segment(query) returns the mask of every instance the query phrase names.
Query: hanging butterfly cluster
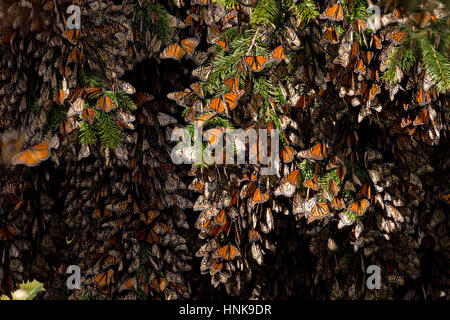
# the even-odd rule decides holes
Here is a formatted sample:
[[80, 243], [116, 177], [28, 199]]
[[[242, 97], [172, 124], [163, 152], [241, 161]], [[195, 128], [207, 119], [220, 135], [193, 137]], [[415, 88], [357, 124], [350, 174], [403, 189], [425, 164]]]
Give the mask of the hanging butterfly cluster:
[[[33, 1], [0, 1], [0, 30], [0, 127], [1, 131], [0, 291], [10, 291], [14, 284], [31, 277], [50, 283], [45, 298], [60, 294], [66, 266], [75, 263], [83, 269], [82, 290], [73, 292], [69, 298], [124, 299], [178, 299], [200, 296], [224, 286], [228, 295], [255, 299], [305, 297], [321, 299], [432, 298], [447, 296], [448, 274], [445, 263], [449, 248], [448, 179], [441, 171], [448, 168], [448, 60], [442, 53], [447, 43], [441, 26], [448, 22], [447, 9], [441, 2], [430, 0], [413, 9], [392, 1], [376, 1], [380, 14], [373, 19], [366, 8], [372, 1], [219, 0], [123, 1], [119, 4], [95, 0], [77, 1], [81, 11], [81, 29], [67, 29], [69, 0]], [[171, 157], [175, 149], [185, 164], [195, 162], [195, 147], [183, 140], [175, 143], [171, 138], [186, 129], [191, 133], [198, 129], [203, 137], [201, 161], [190, 166], [173, 164]], [[210, 164], [210, 157], [227, 156], [227, 146], [218, 147], [228, 131], [239, 135], [232, 149], [235, 159], [245, 152], [244, 164]], [[374, 264], [383, 268], [383, 289], [374, 292], [365, 288], [365, 268]], [[278, 154], [260, 142], [262, 129], [277, 130], [280, 136], [269, 136], [268, 145], [278, 142]], [[403, 293], [404, 283], [415, 283], [414, 288]], [[430, 270], [441, 271], [439, 282]], [[266, 156], [273, 171], [267, 174]]]

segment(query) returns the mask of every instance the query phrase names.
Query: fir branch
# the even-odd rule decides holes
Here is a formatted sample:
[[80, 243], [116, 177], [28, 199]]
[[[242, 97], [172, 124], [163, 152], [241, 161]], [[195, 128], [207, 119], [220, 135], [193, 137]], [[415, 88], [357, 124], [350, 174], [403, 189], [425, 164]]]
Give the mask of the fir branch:
[[98, 111], [93, 125], [98, 133], [101, 143], [107, 148], [116, 149], [122, 139], [122, 133], [119, 127], [115, 121], [113, 117], [112, 112], [107, 113]]
[[435, 48], [424, 35], [416, 35], [419, 41], [419, 45], [423, 62], [425, 67], [429, 72], [431, 77], [436, 83], [436, 88], [438, 92], [445, 93], [450, 89], [450, 62], [448, 58], [440, 52], [435, 49]]
[[302, 20], [306, 22], [307, 25], [309, 23], [311, 19], [318, 17], [320, 13], [314, 0], [303, 0], [305, 1], [298, 2], [294, 9], [295, 14]]

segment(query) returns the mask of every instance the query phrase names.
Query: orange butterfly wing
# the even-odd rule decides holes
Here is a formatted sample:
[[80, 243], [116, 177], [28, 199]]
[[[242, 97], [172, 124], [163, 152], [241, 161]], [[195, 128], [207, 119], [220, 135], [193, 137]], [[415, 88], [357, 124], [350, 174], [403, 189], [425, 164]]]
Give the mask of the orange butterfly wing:
[[100, 110], [105, 112], [109, 112], [114, 109], [115, 109], [116, 105], [115, 104], [109, 96], [104, 95], [97, 101], [96, 108]]
[[282, 45], [280, 45], [272, 51], [271, 58], [272, 59], [280, 61], [284, 59], [286, 56], [284, 52], [284, 49]]
[[161, 54], [160, 57], [162, 59], [167, 59], [172, 58], [170, 59], [180, 60], [185, 54], [187, 52], [185, 48], [181, 47], [178, 43], [174, 43], [166, 48]]
[[244, 91], [243, 90], [239, 90], [235, 92], [234, 91], [227, 93], [223, 95], [223, 99], [229, 110], [233, 110], [237, 105], [237, 103], [240, 97], [243, 95]]
[[189, 38], [181, 40], [181, 44], [183, 48], [188, 55], [192, 55], [194, 52], [199, 42], [199, 40], [195, 38]]
[[213, 99], [212, 99], [210, 104], [205, 108], [208, 109], [212, 109], [219, 113], [223, 113], [225, 110], [225, 104], [222, 98], [223, 97], [217, 97]]
[[261, 192], [260, 188], [257, 188], [253, 195], [252, 200], [257, 203], [262, 203], [266, 202], [269, 198], [269, 190], [268, 190], [264, 193]]
[[321, 14], [319, 18], [322, 19], [328, 19], [334, 21], [340, 21], [344, 19], [344, 15], [342, 6], [340, 2], [337, 3], [326, 10]]
[[82, 118], [86, 123], [91, 124], [93, 123], [96, 113], [96, 112], [94, 109], [90, 108], [84, 108], [82, 112]]
[[281, 158], [283, 162], [288, 163], [292, 162], [294, 159], [295, 151], [289, 146], [283, 146], [283, 147], [280, 151], [280, 158]]
[[237, 91], [238, 89], [239, 80], [238, 76], [233, 77], [229, 78], [228, 78], [224, 80], [224, 84], [229, 87], [232, 91]]

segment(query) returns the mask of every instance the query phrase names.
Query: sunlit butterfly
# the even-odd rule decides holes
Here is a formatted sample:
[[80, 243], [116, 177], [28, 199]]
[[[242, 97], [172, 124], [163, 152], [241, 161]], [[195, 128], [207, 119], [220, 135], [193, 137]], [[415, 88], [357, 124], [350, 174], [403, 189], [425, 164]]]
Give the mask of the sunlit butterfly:
[[204, 97], [203, 89], [201, 83], [199, 82], [195, 82], [190, 85], [190, 87], [199, 97], [203, 99]]
[[171, 45], [164, 49], [162, 53], [160, 54], [160, 58], [165, 59], [169, 58], [179, 60], [186, 54], [192, 56], [199, 42], [200, 41], [196, 38], [189, 38], [181, 40], [181, 44], [180, 46], [177, 42]]
[[248, 236], [249, 234], [249, 241], [250, 243], [258, 241], [261, 241], [261, 237], [259, 233], [253, 228], [250, 228], [249, 231]]
[[285, 55], [283, 46], [281, 45], [280, 45], [274, 49], [271, 54], [270, 57], [271, 60], [275, 60], [280, 61], [284, 59], [285, 59], [286, 55]]
[[29, 167], [37, 166], [42, 162], [48, 159], [50, 155], [50, 149], [49, 144], [46, 140], [37, 144], [33, 145], [29, 148], [19, 153], [13, 157], [12, 162], [13, 165], [24, 164]]
[[226, 52], [230, 51], [229, 50], [228, 38], [226, 36], [224, 40], [218, 39], [214, 42], [218, 45]]
[[305, 158], [309, 160], [322, 160], [327, 157], [326, 147], [325, 143], [322, 142], [317, 144], [311, 148], [303, 151], [298, 152], [297, 156], [301, 158]]
[[295, 153], [296, 153], [294, 149], [289, 146], [285, 145], [287, 146], [283, 146], [280, 151], [280, 156], [281, 160], [285, 163], [289, 163], [293, 161], [294, 159]]
[[304, 187], [309, 188], [315, 191], [318, 191], [319, 189], [318, 180], [318, 176], [316, 175], [312, 175], [314, 176], [310, 179], [304, 181], [303, 185]]
[[327, 28], [324, 34], [323, 41], [324, 43], [328, 43], [335, 44], [339, 42], [339, 36], [335, 28], [331, 26], [328, 28]]
[[233, 77], [229, 78], [228, 78], [224, 80], [224, 84], [228, 87], [233, 91], [238, 91], [239, 89], [239, 80], [238, 76]]
[[260, 56], [247, 56], [243, 58], [243, 61], [249, 66], [251, 70], [255, 72], [259, 72], [263, 70], [264, 66], [269, 62], [270, 62], [270, 59], [269, 59], [264, 56], [258, 55]]
[[269, 198], [270, 197], [269, 192], [269, 190], [265, 190], [267, 191], [263, 193], [259, 187], [255, 190], [255, 191], [252, 197], [252, 200], [256, 203], [262, 203], [266, 202]]
[[91, 124], [94, 122], [95, 114], [96, 116], [96, 111], [92, 108], [87, 107], [89, 108], [84, 108], [82, 112], [82, 117], [83, 121], [89, 124]]
[[311, 212], [308, 217], [308, 223], [309, 223], [315, 220], [321, 219], [327, 216], [330, 212], [327, 203], [323, 202], [318, 202], [312, 207]]
[[350, 211], [355, 213], [356, 215], [361, 216], [366, 212], [370, 205], [370, 203], [368, 200], [364, 199], [363, 199], [358, 202], [354, 201], [356, 202], [351, 203], [348, 209]]
[[389, 33], [387, 36], [387, 38], [393, 41], [396, 45], [403, 44], [406, 40], [408, 38], [408, 34], [407, 32], [397, 31], [398, 32]]
[[106, 95], [102, 95], [104, 96], [100, 97], [98, 101], [97, 100], [96, 108], [100, 110], [105, 112], [109, 112], [117, 107], [116, 103], [108, 96]]
[[321, 19], [328, 19], [332, 21], [340, 21], [344, 19], [344, 14], [342, 6], [340, 2], [341, 1], [337, 1], [339, 2], [325, 10], [319, 17]]
[[335, 196], [333, 199], [332, 203], [331, 203], [333, 208], [336, 210], [341, 210], [345, 208], [345, 204], [342, 198], [340, 197]]
[[217, 256], [223, 259], [228, 261], [233, 260], [241, 255], [239, 251], [235, 246], [231, 244], [227, 244], [219, 249], [217, 252]]

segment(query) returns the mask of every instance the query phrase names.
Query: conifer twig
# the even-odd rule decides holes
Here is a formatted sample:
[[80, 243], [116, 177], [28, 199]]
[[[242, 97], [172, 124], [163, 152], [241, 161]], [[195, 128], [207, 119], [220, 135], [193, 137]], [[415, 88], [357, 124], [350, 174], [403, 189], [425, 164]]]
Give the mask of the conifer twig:
[[260, 28], [258, 27], [253, 38], [250, 46], [246, 53], [247, 57], [249, 55], [255, 43], [256, 39], [257, 36]]

